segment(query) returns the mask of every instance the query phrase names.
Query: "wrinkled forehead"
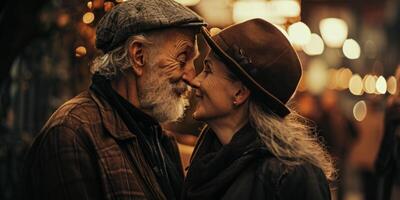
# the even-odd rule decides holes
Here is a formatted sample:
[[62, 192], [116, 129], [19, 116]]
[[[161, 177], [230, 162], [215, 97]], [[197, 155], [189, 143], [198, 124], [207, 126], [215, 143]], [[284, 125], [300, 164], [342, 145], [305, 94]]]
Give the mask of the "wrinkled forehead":
[[152, 32], [151, 36], [157, 40], [166, 42], [170, 42], [174, 43], [179, 41], [187, 43], [192, 46], [194, 47], [196, 46], [196, 42], [198, 30], [198, 28], [167, 28], [169, 29], [164, 29]]

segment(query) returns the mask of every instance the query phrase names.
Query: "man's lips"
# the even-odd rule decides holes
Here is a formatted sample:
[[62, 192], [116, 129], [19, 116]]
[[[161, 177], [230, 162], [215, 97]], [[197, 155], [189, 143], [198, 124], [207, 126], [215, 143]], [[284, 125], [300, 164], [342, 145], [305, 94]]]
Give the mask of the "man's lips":
[[187, 96], [187, 98], [190, 94], [191, 90], [191, 88], [187, 87], [183, 87], [181, 88], [175, 88], [174, 90], [177, 95], [177, 96], [181, 97], [182, 96]]

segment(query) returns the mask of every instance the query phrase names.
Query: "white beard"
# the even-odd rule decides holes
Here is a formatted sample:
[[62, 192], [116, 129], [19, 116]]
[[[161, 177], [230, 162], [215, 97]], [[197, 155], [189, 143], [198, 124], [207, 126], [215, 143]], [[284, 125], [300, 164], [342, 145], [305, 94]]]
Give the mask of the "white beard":
[[167, 78], [163, 78], [157, 73], [152, 73], [143, 79], [142, 85], [138, 85], [138, 95], [141, 108], [148, 114], [156, 119], [160, 123], [177, 121], [184, 116], [184, 113], [189, 104], [189, 99], [188, 101], [187, 95], [182, 95], [178, 96], [175, 90], [183, 90], [184, 88], [189, 89], [181, 80], [180, 83], [171, 83]]

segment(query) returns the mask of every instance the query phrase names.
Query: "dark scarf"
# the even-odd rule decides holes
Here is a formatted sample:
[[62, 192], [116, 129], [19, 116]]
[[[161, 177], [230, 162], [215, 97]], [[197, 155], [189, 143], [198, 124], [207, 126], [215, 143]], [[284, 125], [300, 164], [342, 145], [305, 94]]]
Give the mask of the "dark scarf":
[[214, 132], [210, 129], [206, 130], [203, 134], [205, 134], [192, 161], [185, 181], [182, 199], [220, 199], [225, 193], [228, 188], [239, 174], [253, 163], [257, 159], [264, 155], [269, 154], [259, 138], [256, 132], [251, 126], [250, 124], [247, 124], [236, 133], [229, 144], [222, 146]]
[[159, 184], [167, 199], [177, 199], [181, 192], [183, 176], [182, 173], [179, 173], [178, 169], [169, 156], [174, 154], [170, 152], [170, 147], [166, 137], [162, 134], [162, 130], [158, 122], [150, 116], [135, 107], [128, 101], [112, 89], [110, 81], [103, 76], [96, 74], [92, 78], [92, 84], [90, 89], [107, 101], [110, 105], [118, 114], [124, 122], [130, 131], [136, 135], [143, 154], [148, 162], [157, 178]]

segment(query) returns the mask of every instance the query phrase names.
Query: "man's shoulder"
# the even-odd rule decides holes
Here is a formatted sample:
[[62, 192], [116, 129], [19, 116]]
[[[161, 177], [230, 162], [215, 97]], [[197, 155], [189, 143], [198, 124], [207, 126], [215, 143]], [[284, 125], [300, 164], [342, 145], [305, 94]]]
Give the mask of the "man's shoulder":
[[87, 90], [69, 100], [59, 107], [51, 116], [45, 125], [43, 129], [48, 129], [53, 127], [62, 125], [63, 126], [68, 127], [72, 129], [76, 129], [83, 124], [89, 124], [98, 122], [100, 119], [99, 113], [99, 109], [96, 103], [88, 90]]

